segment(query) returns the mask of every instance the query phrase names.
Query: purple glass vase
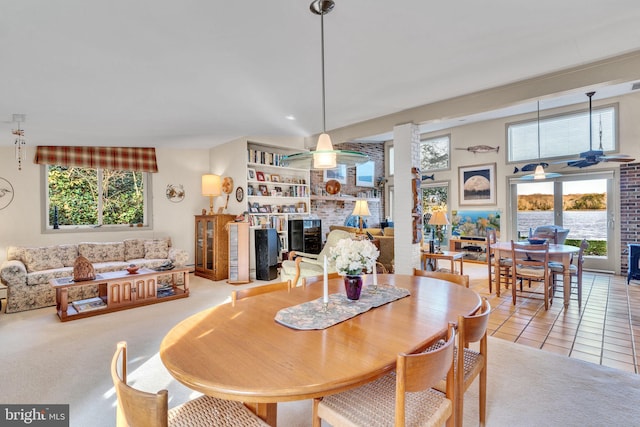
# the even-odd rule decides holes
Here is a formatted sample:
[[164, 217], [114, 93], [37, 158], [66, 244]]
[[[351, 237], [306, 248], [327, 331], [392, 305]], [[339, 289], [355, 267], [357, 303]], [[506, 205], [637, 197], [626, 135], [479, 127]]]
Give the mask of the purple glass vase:
[[358, 300], [360, 297], [362, 286], [362, 277], [359, 275], [344, 275], [344, 281], [347, 298], [350, 300]]

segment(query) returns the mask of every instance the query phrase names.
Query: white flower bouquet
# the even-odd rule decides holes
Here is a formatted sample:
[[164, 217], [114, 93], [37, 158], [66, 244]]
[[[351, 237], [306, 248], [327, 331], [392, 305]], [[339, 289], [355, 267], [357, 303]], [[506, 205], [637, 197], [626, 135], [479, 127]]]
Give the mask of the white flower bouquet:
[[375, 266], [376, 261], [379, 255], [379, 251], [370, 240], [340, 239], [334, 247], [330, 248], [330, 260], [334, 263], [336, 268], [339, 273], [347, 275], [360, 275], [365, 270], [372, 271]]

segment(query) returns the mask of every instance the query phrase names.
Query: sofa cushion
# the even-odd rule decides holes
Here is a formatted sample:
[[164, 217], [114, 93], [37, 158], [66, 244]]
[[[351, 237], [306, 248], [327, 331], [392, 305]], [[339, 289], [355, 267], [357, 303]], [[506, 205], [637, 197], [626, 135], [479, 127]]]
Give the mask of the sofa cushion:
[[73, 267], [75, 261], [78, 256], [78, 249], [77, 245], [71, 244], [65, 244], [63, 245], [59, 245], [58, 248], [60, 259], [65, 267]]
[[145, 252], [144, 239], [124, 239], [125, 251], [125, 260], [128, 260], [144, 258]]
[[51, 247], [25, 248], [24, 253], [24, 262], [28, 272], [32, 272], [60, 268], [64, 267], [59, 255], [58, 246], [53, 246]]
[[164, 259], [168, 258], [169, 250], [169, 243], [168, 239], [160, 239], [158, 240], [146, 240], [144, 243], [145, 253], [144, 258], [149, 259], [158, 259], [162, 258]]
[[383, 234], [383, 230], [379, 228], [364, 228], [363, 230], [364, 232], [368, 232], [373, 236], [382, 236]]
[[92, 263], [99, 262], [120, 261], [124, 261], [124, 242], [105, 242], [103, 243], [85, 242], [78, 245], [78, 254], [85, 257]]
[[386, 236], [394, 236], [394, 228], [392, 227], [386, 227], [383, 231], [383, 235]]

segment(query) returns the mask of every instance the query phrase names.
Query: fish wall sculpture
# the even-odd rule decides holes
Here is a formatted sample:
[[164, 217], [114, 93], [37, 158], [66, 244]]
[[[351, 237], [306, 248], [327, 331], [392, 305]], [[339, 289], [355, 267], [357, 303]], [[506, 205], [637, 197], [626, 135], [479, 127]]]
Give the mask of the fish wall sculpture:
[[421, 180], [424, 181], [428, 179], [431, 180], [435, 180], [435, 174], [430, 174], [432, 175], [423, 175], [421, 176]]
[[541, 163], [532, 163], [524, 165], [522, 168], [514, 167], [514, 172], [512, 173], [525, 172], [530, 172], [535, 171], [536, 167], [540, 164], [543, 168], [547, 168], [550, 164], [543, 162], [539, 162]]
[[497, 152], [495, 153], [499, 152], [499, 146], [493, 147], [486, 145], [477, 145], [475, 146], [470, 146], [466, 148], [456, 148], [456, 150], [463, 150], [471, 152], [475, 154], [478, 153]]

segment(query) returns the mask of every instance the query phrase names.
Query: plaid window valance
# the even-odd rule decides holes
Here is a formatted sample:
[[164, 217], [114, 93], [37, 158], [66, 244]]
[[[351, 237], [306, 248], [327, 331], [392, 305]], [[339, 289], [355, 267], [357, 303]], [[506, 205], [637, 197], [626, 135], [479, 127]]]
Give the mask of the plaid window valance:
[[35, 159], [35, 163], [42, 164], [85, 167], [99, 169], [122, 170], [157, 173], [158, 171], [155, 152], [155, 148], [103, 147], [73, 146], [37, 146]]

